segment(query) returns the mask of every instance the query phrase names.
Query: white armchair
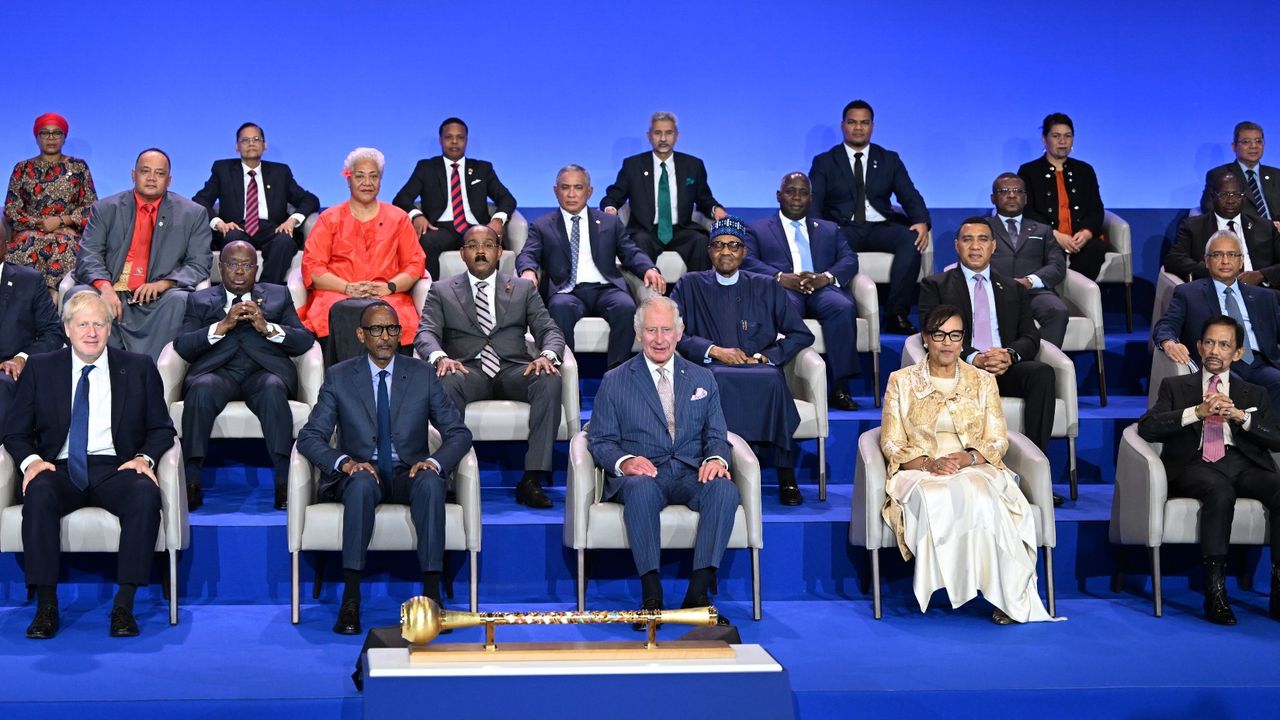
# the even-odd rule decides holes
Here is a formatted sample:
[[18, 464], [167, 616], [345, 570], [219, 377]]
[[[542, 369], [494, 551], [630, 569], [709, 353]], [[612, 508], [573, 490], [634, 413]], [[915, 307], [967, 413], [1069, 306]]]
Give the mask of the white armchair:
[[[869, 550], [872, 573], [873, 610], [875, 619], [882, 619], [879, 550], [885, 547], [897, 552], [897, 541], [893, 530], [880, 514], [886, 500], [887, 464], [880, 448], [881, 429], [877, 427], [863, 433], [859, 438], [849, 534], [849, 544]], [[1047, 606], [1050, 616], [1057, 616], [1052, 552], [1056, 544], [1056, 529], [1051, 480], [1047, 459], [1041, 451], [1023, 435], [1009, 431], [1009, 448], [1004, 457], [1004, 462], [1019, 478], [1019, 487], [1035, 511], [1037, 545], [1044, 549]]]
[[[868, 352], [872, 353], [873, 397], [875, 406], [880, 407], [882, 400], [880, 389], [880, 358], [881, 346], [878, 295], [875, 283], [863, 273], [857, 273], [849, 287], [856, 306], [857, 352]], [[804, 319], [805, 324], [816, 339], [811, 347], [817, 353], [825, 355], [826, 349], [824, 335], [818, 319]]]
[[783, 367], [786, 380], [801, 421], [792, 435], [796, 439], [816, 439], [818, 444], [819, 490], [819, 501], [825, 501], [827, 496], [826, 484], [827, 476], [826, 450], [825, 441], [829, 437], [828, 392], [825, 361], [811, 347], [804, 349]]
[[1091, 351], [1095, 353], [1099, 377], [1100, 404], [1106, 407], [1107, 401], [1105, 366], [1105, 333], [1100, 289], [1096, 283], [1076, 271], [1068, 270], [1063, 283], [1056, 290], [1068, 308], [1069, 318], [1061, 349], [1066, 352]]
[[[892, 253], [885, 252], [863, 251], [857, 253], [860, 273], [864, 274], [877, 284], [888, 284], [890, 280], [890, 273], [893, 257]], [[933, 274], [934, 260], [934, 242], [932, 230], [927, 233], [927, 243], [925, 248], [921, 253], [921, 266], [918, 280], [922, 280]]]
[[[294, 625], [300, 621], [300, 554], [306, 550], [338, 552], [342, 550], [342, 527], [344, 507], [340, 502], [321, 501], [316, 496], [319, 473], [295, 446], [291, 460], [288, 490], [287, 531], [291, 563], [291, 618]], [[457, 502], [445, 504], [445, 550], [468, 552], [470, 561], [470, 608], [473, 613], [478, 610], [478, 555], [481, 548], [481, 511], [478, 467], [474, 450], [469, 450], [454, 472], [453, 479]], [[381, 551], [392, 550], [411, 551], [417, 548], [417, 536], [408, 506], [386, 503], [377, 506], [373, 536], [368, 550]], [[442, 440], [433, 426], [430, 430], [429, 447], [434, 451]], [[315, 587], [318, 598], [318, 581]]]
[[[168, 557], [167, 591], [169, 598], [169, 623], [176, 626], [178, 620], [178, 585], [177, 581], [178, 551], [185, 549], [190, 545], [190, 530], [180, 441], [175, 440], [174, 446], [159, 459], [155, 471], [161, 494], [161, 522], [155, 545], [156, 552], [166, 552]], [[118, 517], [101, 508], [85, 507], [62, 517], [60, 548], [62, 552], [100, 552], [115, 553], [119, 550], [120, 530]], [[15, 462], [6, 450], [0, 448], [0, 552], [22, 552], [22, 505], [17, 502], [22, 478]]]
[[1130, 225], [1122, 218], [1110, 211], [1105, 211], [1103, 230], [1113, 250], [1106, 253], [1096, 281], [1098, 283], [1123, 283], [1125, 287], [1126, 317], [1126, 331], [1133, 332], [1132, 288], [1133, 280], [1133, 257]]

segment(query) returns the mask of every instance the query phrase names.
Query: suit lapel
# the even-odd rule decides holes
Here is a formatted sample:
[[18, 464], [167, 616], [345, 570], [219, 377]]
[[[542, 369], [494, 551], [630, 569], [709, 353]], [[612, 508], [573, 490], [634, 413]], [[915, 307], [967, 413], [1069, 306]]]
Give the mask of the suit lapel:
[[685, 429], [692, 426], [689, 416], [693, 409], [688, 399], [692, 397], [691, 382], [688, 376], [686, 364], [677, 356], [674, 368], [675, 379], [673, 387], [676, 418], [676, 427], [677, 437]]
[[[992, 225], [998, 241], [1006, 245], [1009, 250], [1015, 253], [1018, 249], [1018, 244], [1014, 242], [1010, 235], [1004, 218], [998, 214], [994, 216], [995, 221]], [[1025, 222], [1024, 225], [1020, 226], [1020, 230], [1025, 226]]]
[[640, 393], [665, 428], [666, 417], [659, 398], [655, 382], [649, 374], [648, 365], [643, 355], [638, 355], [632, 367], [636, 383], [640, 386]]
[[377, 424], [376, 407], [372, 389], [372, 377], [369, 366], [367, 356], [362, 354], [362, 362], [353, 363], [352, 369], [349, 378], [354, 390], [361, 399], [361, 403], [365, 408], [371, 421], [376, 429]]
[[958, 266], [949, 272], [950, 276], [946, 281], [952, 286], [944, 293], [944, 297], [950, 296], [956, 299], [956, 304], [962, 311], [966, 319], [965, 326], [966, 346], [973, 346], [972, 331], [974, 314], [964, 273]]
[[230, 168], [230, 176], [228, 185], [232, 201], [225, 215], [238, 224], [242, 223], [245, 215], [245, 194], [246, 186], [242, 163], [234, 160]]
[[398, 417], [405, 397], [411, 387], [409, 376], [409, 365], [407, 357], [401, 356], [395, 359], [392, 388], [390, 395], [390, 414], [392, 418]]
[[[784, 266], [790, 268], [790, 272], [797, 272], [784, 229], [778, 216], [775, 214], [767, 220], [767, 226], [774, 237], [773, 244], [782, 249]], [[810, 246], [812, 255], [812, 237], [810, 234]], [[764, 247], [762, 246], [760, 255], [764, 255]], [[765, 260], [762, 256], [761, 261]]]
[[9, 315], [8, 310], [8, 305], [14, 291], [12, 275], [6, 278], [2, 276], [5, 274], [0, 270], [0, 278], [3, 282], [0, 285], [0, 317], [6, 317]]
[[[842, 143], [832, 150], [833, 158], [838, 171], [850, 189], [851, 195], [854, 191], [855, 179], [853, 175], [853, 171], [845, 145]], [[864, 164], [864, 173], [867, 170]]]
[[470, 321], [477, 330], [481, 330], [477, 317], [477, 311], [473, 297], [470, 291], [471, 287], [470, 281], [468, 275], [462, 275], [456, 277], [453, 281], [453, 292], [457, 301], [461, 307], [464, 314]]
[[123, 414], [128, 392], [124, 363], [120, 357], [108, 347], [107, 355], [110, 377], [110, 384], [112, 396], [112, 403], [111, 414], [113, 443], [118, 429], [123, 427]]
[[1010, 282], [991, 273], [991, 283], [999, 328], [1001, 337], [993, 339], [1004, 347], [1009, 344], [1004, 341], [1004, 337], [1017, 337], [1018, 323], [1018, 305], [1016, 297], [1016, 290], [1010, 286]]
[[496, 273], [490, 277], [494, 283], [495, 307], [495, 327], [501, 327], [505, 320], [508, 308], [511, 303], [513, 290], [513, 278]]
[[610, 264], [614, 263], [613, 253], [605, 251], [601, 244], [602, 240], [598, 225], [598, 221], [593, 215], [592, 210], [587, 210], [585, 218], [590, 245], [593, 257], [592, 259], [602, 276], [609, 277], [601, 267], [602, 262]]
[[687, 160], [682, 153], [672, 152], [672, 166], [675, 174], [672, 179], [676, 187], [676, 195], [677, 201], [676, 216], [672, 218], [673, 225], [679, 225], [679, 218], [684, 217], [686, 204], [691, 206], [692, 200], [689, 195], [691, 188], [685, 184], [686, 171], [688, 171]]

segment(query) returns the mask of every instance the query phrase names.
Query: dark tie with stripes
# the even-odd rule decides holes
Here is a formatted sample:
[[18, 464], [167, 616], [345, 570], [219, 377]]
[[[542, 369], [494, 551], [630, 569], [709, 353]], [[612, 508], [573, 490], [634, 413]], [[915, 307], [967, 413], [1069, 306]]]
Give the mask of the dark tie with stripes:
[[1260, 216], [1267, 220], [1271, 219], [1271, 215], [1266, 203], [1254, 170], [1247, 170], [1246, 174], [1250, 192], [1256, 208]]
[[244, 228], [245, 233], [251, 237], [256, 236], [259, 230], [259, 197], [258, 184], [256, 180], [257, 172], [251, 169], [248, 173], [249, 180], [246, 190]]
[[[485, 290], [488, 285], [488, 281], [478, 281], [476, 285], [475, 300], [478, 323], [486, 336], [491, 336], [494, 323], [490, 313], [490, 304]], [[480, 353], [482, 371], [490, 378], [496, 377], [500, 367], [499, 357], [491, 345], [487, 341]]]
[[453, 162], [450, 177], [450, 193], [452, 213], [452, 223], [455, 229], [460, 235], [464, 233], [468, 227], [463, 202], [462, 187], [459, 169], [459, 163]]

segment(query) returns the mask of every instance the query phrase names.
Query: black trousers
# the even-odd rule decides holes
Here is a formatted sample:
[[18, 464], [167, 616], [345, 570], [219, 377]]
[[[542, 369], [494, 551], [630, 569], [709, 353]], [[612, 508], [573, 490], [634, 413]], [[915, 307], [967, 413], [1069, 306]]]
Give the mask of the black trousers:
[[1055, 398], [1055, 374], [1050, 366], [1040, 361], [1026, 360], [1012, 365], [996, 379], [1001, 396], [1024, 399], [1024, 423], [1023, 434], [1040, 449], [1047, 453], [1047, 445], [1053, 426]]
[[30, 585], [56, 585], [59, 576], [60, 562], [60, 530], [61, 518], [83, 507], [101, 507], [118, 518], [121, 530], [118, 554], [118, 582], [146, 585], [149, 581], [160, 521], [161, 499], [159, 488], [149, 477], [131, 470], [116, 471], [122, 461], [114, 456], [89, 456], [88, 461], [88, 489], [81, 491], [70, 481], [65, 460], [54, 462], [55, 470], [39, 473], [31, 482], [24, 493], [22, 535], [24, 549], [26, 581]]
[[1079, 251], [1068, 256], [1070, 269], [1075, 271], [1095, 281], [1105, 259], [1105, 255], [1110, 249], [1110, 244], [1101, 237], [1096, 236], [1084, 244]]
[[[1203, 556], [1208, 557], [1227, 555], [1236, 498], [1253, 498], [1263, 503], [1273, 521], [1280, 516], [1280, 474], [1258, 466], [1233, 446], [1227, 446], [1225, 457], [1214, 463], [1207, 463], [1197, 455], [1180, 473], [1169, 480], [1170, 495], [1195, 499], [1201, 501], [1200, 522], [1200, 543]], [[1273, 528], [1271, 535], [1271, 546], [1273, 561], [1280, 562], [1280, 533]]]
[[699, 228], [691, 228], [674, 226], [672, 240], [665, 247], [658, 239], [656, 233], [637, 227], [629, 227], [628, 232], [631, 238], [636, 244], [652, 261], [656, 262], [658, 255], [665, 251], [674, 251], [684, 260], [688, 272], [710, 269], [710, 261], [708, 253], [709, 238], [707, 233]]
[[916, 233], [906, 226], [891, 221], [841, 225], [841, 230], [854, 252], [884, 252], [893, 254], [886, 309], [888, 313], [907, 316], [911, 307], [915, 302], [919, 287], [918, 280], [921, 264], [921, 253], [915, 248]]
[[437, 229], [427, 231], [418, 238], [426, 256], [426, 269], [434, 281], [440, 281], [440, 254], [444, 252], [461, 250], [462, 236], [457, 231], [452, 224], [432, 221]]
[[632, 346], [636, 337], [633, 323], [636, 305], [630, 294], [609, 283], [578, 283], [570, 293], [552, 293], [546, 304], [548, 312], [564, 335], [568, 348], [574, 349], [575, 342], [574, 327], [583, 316], [603, 317], [610, 327], [607, 349], [607, 366], [611, 368], [628, 359], [632, 353]]
[[[184, 461], [187, 467], [187, 483], [198, 482], [198, 472], [205, 456], [215, 420], [231, 400], [242, 400], [260, 421], [266, 446], [272, 459], [276, 488], [286, 485], [293, 438], [288, 388], [281, 378], [261, 368], [244, 376], [223, 367], [211, 372], [186, 380], [182, 425]], [[198, 471], [193, 477], [192, 469]]]
[[213, 233], [215, 248], [220, 251], [228, 243], [235, 241], [249, 242], [263, 254], [261, 282], [285, 285], [293, 256], [298, 250], [298, 241], [294, 238], [301, 238], [301, 227], [295, 228], [294, 236], [275, 232], [275, 224], [268, 221], [261, 221], [258, 233], [252, 236], [240, 230], [230, 230], [221, 239], [218, 233]]
[[328, 491], [344, 504], [343, 529], [343, 568], [362, 572], [373, 532], [376, 509], [380, 503], [408, 504], [418, 540], [417, 554], [422, 572], [438, 572], [442, 571], [445, 542], [445, 480], [432, 470], [419, 471], [412, 479], [408, 474], [409, 467], [397, 462], [390, 482], [376, 480], [372, 473], [362, 471], [342, 478]]

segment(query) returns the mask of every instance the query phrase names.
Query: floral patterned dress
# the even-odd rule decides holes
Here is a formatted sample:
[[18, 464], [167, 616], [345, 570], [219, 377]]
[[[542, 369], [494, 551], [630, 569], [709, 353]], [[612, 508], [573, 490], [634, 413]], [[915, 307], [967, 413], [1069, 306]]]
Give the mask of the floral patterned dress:
[[[83, 160], [65, 156], [60, 161], [51, 162], [38, 158], [21, 161], [16, 165], [10, 178], [4, 211], [11, 228], [4, 259], [8, 262], [32, 267], [44, 274], [49, 289], [55, 289], [64, 274], [73, 269], [81, 235], [97, 196], [88, 166]], [[73, 223], [50, 232], [41, 227], [45, 218], [61, 215], [73, 217]]]

